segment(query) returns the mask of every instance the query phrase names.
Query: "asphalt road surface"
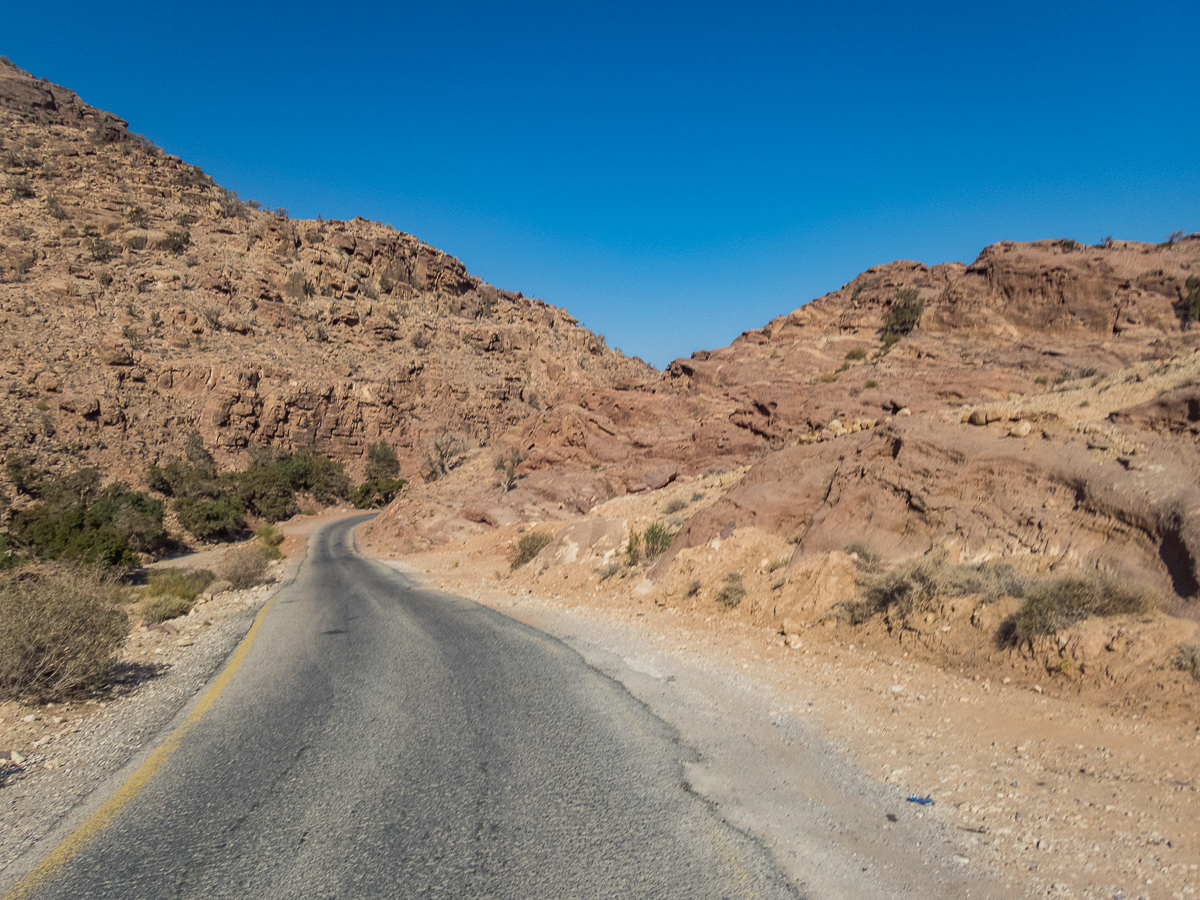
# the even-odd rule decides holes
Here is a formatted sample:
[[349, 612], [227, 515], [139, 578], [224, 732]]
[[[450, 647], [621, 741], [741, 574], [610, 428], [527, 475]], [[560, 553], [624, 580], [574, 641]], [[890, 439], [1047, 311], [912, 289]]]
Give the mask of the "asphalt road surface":
[[579, 654], [541, 633], [466, 600], [414, 588], [398, 573], [353, 553], [350, 519], [334, 523], [311, 537], [310, 553], [296, 582], [278, 597], [235, 678], [149, 783], [35, 895], [47, 898], [556, 898], [768, 898], [797, 896], [764, 850], [722, 821], [683, 781], [682, 761], [688, 754], [673, 732], [615, 682], [588, 667]]

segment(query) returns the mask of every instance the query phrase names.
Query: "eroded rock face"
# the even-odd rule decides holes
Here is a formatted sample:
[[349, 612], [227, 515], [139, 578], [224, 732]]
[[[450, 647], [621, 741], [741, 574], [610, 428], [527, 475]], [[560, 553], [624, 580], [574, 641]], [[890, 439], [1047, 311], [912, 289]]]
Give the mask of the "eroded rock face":
[[[433, 437], [452, 431], [473, 445], [499, 443], [564, 395], [640, 383], [657, 376], [651, 367], [613, 352], [563, 310], [484, 283], [460, 261], [388, 226], [359, 219], [344, 222], [292, 220], [239, 201], [197, 169], [133, 136], [123, 120], [85, 104], [73, 93], [0, 61], [0, 120], [4, 127], [6, 176], [17, 186], [0, 210], [4, 250], [0, 257], [0, 375], [0, 458], [15, 448], [34, 454], [43, 467], [64, 471], [85, 464], [138, 483], [146, 465], [179, 454], [183, 437], [195, 428], [222, 464], [241, 465], [256, 444], [292, 449], [310, 446], [341, 460], [356, 474], [368, 443], [383, 439], [397, 449], [406, 478], [418, 475], [423, 455]], [[48, 394], [72, 399], [51, 403]]]

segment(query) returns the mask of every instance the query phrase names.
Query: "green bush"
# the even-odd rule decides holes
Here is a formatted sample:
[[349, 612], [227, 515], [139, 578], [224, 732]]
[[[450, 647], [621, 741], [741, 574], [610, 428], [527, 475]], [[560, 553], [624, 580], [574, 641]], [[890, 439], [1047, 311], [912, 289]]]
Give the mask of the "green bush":
[[553, 540], [552, 536], [544, 532], [532, 531], [523, 534], [515, 545], [510, 548], [508, 556], [511, 570], [516, 570], [530, 561], [545, 547]]
[[641, 541], [641, 535], [637, 532], [631, 530], [626, 547], [626, 552], [630, 566], [637, 564], [640, 559], [642, 554]]
[[215, 498], [197, 497], [185, 497], [175, 500], [172, 506], [182, 526], [199, 540], [232, 540], [245, 531], [244, 508], [236, 496], [222, 495]]
[[114, 579], [93, 569], [65, 566], [45, 571], [0, 572], [0, 699], [28, 699], [54, 702], [103, 682], [115, 663], [117, 653], [127, 634], [126, 615], [114, 607], [123, 599], [123, 591]]
[[916, 327], [924, 310], [924, 303], [920, 298], [919, 290], [915, 288], [905, 288], [897, 291], [895, 298], [883, 320], [882, 335], [891, 335], [902, 336], [910, 334]]
[[660, 523], [653, 523], [647, 528], [642, 537], [642, 543], [644, 555], [647, 560], [653, 559], [665, 552], [670, 547], [672, 536], [665, 526]]
[[142, 590], [142, 597], [155, 597], [172, 596], [195, 600], [201, 591], [216, 579], [216, 575], [208, 569], [188, 570], [176, 568], [164, 568], [155, 570], [150, 574], [146, 585]]
[[227, 552], [219, 568], [219, 573], [231, 586], [232, 590], [242, 590], [264, 583], [269, 560], [260, 547], [247, 545], [233, 549]]
[[367, 446], [367, 464], [364, 474], [364, 481], [371, 481], [394, 480], [399, 472], [399, 461], [395, 450], [385, 442], [380, 441]]
[[850, 361], [863, 360], [866, 356], [866, 351], [861, 348], [856, 348], [847, 352], [845, 356], [845, 361], [849, 362]]
[[350, 497], [350, 484], [342, 464], [309, 450], [292, 454], [268, 447], [254, 451], [251, 464], [246, 470], [218, 476], [215, 463], [204, 447], [198, 433], [192, 432], [185, 444], [186, 460], [174, 459], [164, 467], [152, 466], [147, 469], [146, 480], [151, 489], [176, 498], [172, 506], [184, 527], [199, 539], [231, 539], [245, 532], [244, 514], [250, 513], [272, 522], [289, 518], [298, 511], [297, 493], [308, 493], [323, 504]]
[[732, 609], [740, 604], [746, 593], [741, 574], [737, 572], [731, 572], [726, 575], [721, 588], [715, 596], [715, 601], [720, 605]]
[[69, 559], [97, 565], [135, 565], [139, 563], [138, 552], [152, 552], [170, 546], [169, 538], [163, 526], [163, 504], [143, 493], [131, 491], [124, 483], [116, 482], [101, 490], [99, 473], [92, 469], [83, 470], [41, 483], [38, 488], [42, 501], [14, 514], [10, 522], [10, 534], [18, 544], [42, 559]]
[[264, 523], [254, 530], [254, 536], [263, 546], [270, 547], [279, 547], [285, 539], [285, 536], [281, 529], [272, 523]]
[[384, 507], [391, 503], [407, 483], [404, 479], [383, 479], [365, 482], [357, 488], [352, 498], [352, 504], [359, 509], [375, 509]]
[[168, 252], [176, 254], [180, 254], [191, 244], [191, 239], [190, 232], [185, 229], [168, 231], [160, 244], [161, 249]]
[[1182, 644], [1177, 649], [1176, 654], [1172, 662], [1174, 668], [1189, 674], [1196, 680], [1200, 682], [1200, 645], [1192, 644]]
[[497, 485], [502, 491], [507, 492], [513, 489], [518, 477], [517, 471], [519, 466], [528, 456], [515, 447], [497, 457], [494, 463], [494, 469], [500, 473]]
[[144, 597], [138, 606], [138, 613], [145, 622], [157, 623], [176, 618], [189, 613], [195, 604], [195, 600], [173, 595]]
[[92, 238], [90, 245], [90, 252], [93, 260], [97, 262], [105, 262], [113, 258], [116, 252], [116, 247], [109, 241], [105, 238], [101, 237]]
[[10, 537], [6, 534], [0, 534], [0, 570], [14, 568], [22, 564], [25, 561], [12, 544]]
[[1186, 279], [1185, 289], [1189, 292], [1179, 300], [1176, 307], [1181, 323], [1186, 327], [1191, 323], [1200, 320], [1200, 276], [1192, 275]]
[[688, 503], [680, 498], [674, 498], [665, 505], [663, 510], [665, 514], [669, 515], [687, 508]]
[[1146, 614], [1154, 609], [1154, 598], [1148, 591], [1127, 585], [1099, 572], [1080, 576], [1068, 576], [1038, 583], [1028, 589], [1023, 605], [1005, 625], [1004, 636], [1009, 643], [1020, 644], [1040, 636], [1051, 635], [1067, 628], [1077, 622], [1093, 616], [1108, 617], [1127, 614]]

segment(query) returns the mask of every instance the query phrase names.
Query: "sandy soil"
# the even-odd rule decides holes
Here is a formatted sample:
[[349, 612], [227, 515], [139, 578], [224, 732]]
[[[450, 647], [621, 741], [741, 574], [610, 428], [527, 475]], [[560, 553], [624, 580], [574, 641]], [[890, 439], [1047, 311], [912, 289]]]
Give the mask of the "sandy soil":
[[[749, 730], [748, 720], [766, 720], [776, 727], [758, 731], [753, 753], [776, 758], [797, 726], [836, 751], [822, 765], [837, 759], [860, 777], [794, 791], [793, 804], [826, 817], [842, 857], [857, 847], [870, 864], [914, 877], [941, 868], [942, 874], [927, 883], [926, 896], [961, 896], [974, 883], [974, 895], [1116, 898], [1193, 898], [1200, 881], [1200, 728], [1192, 718], [1153, 721], [980, 675], [945, 670], [878, 641], [862, 647], [837, 626], [811, 628], [797, 639], [710, 608], [683, 609], [665, 604], [645, 581], [602, 581], [597, 567], [546, 568], [540, 574], [510, 573], [504, 555], [518, 534], [515, 526], [390, 563], [425, 583], [476, 600], [561, 637], [589, 658], [605, 656], [603, 645], [620, 645], [629, 663], [614, 666], [612, 673], [684, 734], [700, 734], [677, 708], [654, 701], [669, 673], [701, 667], [711, 685], [735, 685], [741, 700], [723, 712], [733, 729]], [[788, 843], [787, 827], [763, 812], [763, 782], [741, 761], [752, 748], [728, 746], [731, 758], [716, 761], [720, 799], [732, 819], [766, 840], [791, 875], [816, 896], [842, 896], [810, 840]], [[911, 830], [918, 814], [940, 827], [940, 856], [930, 847], [899, 859], [887, 830]], [[598, 513], [644, 522], [653, 497], [614, 500]], [[360, 527], [360, 548], [382, 559], [396, 556], [390, 546], [372, 542], [369, 523]], [[637, 686], [647, 667], [636, 659], [654, 659], [655, 684]], [[771, 791], [787, 780], [805, 777], [784, 767]], [[863, 821], [863, 805], [869, 798], [879, 803], [869, 821]], [[907, 801], [909, 796], [930, 797], [934, 804], [922, 807]], [[948, 873], [955, 867], [972, 874], [955, 881]]]

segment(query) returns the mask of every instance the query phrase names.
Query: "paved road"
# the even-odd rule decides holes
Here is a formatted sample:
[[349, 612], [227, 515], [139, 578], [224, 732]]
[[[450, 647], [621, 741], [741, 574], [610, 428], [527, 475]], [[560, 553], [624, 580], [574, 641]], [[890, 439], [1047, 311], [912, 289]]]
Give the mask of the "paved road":
[[681, 780], [681, 749], [672, 731], [614, 682], [590, 669], [574, 651], [536, 631], [463, 599], [414, 589], [392, 570], [354, 555], [349, 532], [357, 520], [342, 520], [313, 535], [310, 554], [296, 583], [279, 596], [237, 676], [158, 774], [119, 815], [38, 893], [38, 897], [139, 898], [671, 898], [796, 897], [763, 850], [719, 819]]

